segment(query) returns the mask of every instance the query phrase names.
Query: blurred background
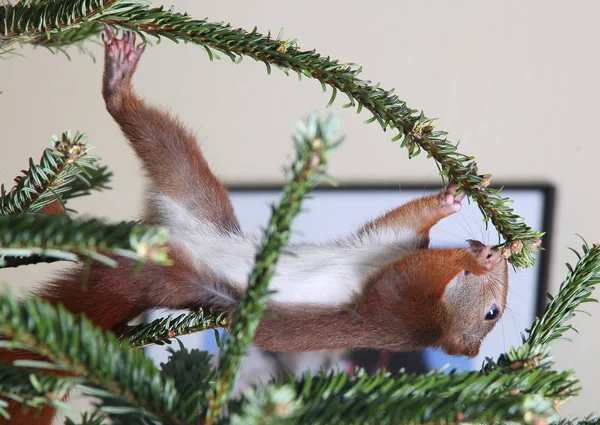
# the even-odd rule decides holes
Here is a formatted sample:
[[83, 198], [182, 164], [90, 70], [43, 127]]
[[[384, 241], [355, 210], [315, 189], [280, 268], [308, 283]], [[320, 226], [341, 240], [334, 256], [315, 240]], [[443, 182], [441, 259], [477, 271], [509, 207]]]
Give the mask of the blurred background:
[[[566, 273], [565, 262], [575, 260], [568, 247], [580, 247], [579, 233], [591, 243], [600, 240], [596, 176], [600, 147], [594, 127], [598, 113], [600, 57], [598, 52], [600, 3], [592, 1], [565, 2], [536, 0], [527, 2], [428, 1], [420, 2], [390, 1], [350, 2], [341, 0], [288, 2], [270, 0], [203, 2], [179, 0], [175, 7], [197, 18], [230, 22], [234, 26], [277, 34], [283, 26], [285, 38], [296, 38], [300, 47], [364, 66], [362, 78], [381, 82], [382, 88], [396, 87], [396, 93], [414, 109], [423, 109], [429, 117], [440, 117], [436, 127], [449, 131], [451, 141], [461, 140], [460, 152], [475, 156], [481, 172], [490, 173], [501, 183], [552, 183], [558, 188], [548, 288], [554, 294]], [[344, 95], [328, 110], [324, 109], [330, 94], [323, 94], [319, 82], [284, 75], [276, 70], [268, 77], [264, 64], [248, 59], [235, 66], [226, 58], [210, 63], [203, 48], [166, 41], [147, 49], [134, 80], [140, 95], [171, 110], [198, 133], [200, 142], [215, 173], [230, 185], [280, 184], [283, 180], [281, 168], [292, 152], [291, 136], [296, 122], [312, 111], [340, 114], [345, 142], [331, 157], [329, 172], [343, 184], [369, 184], [438, 186], [441, 182], [434, 163], [423, 156], [409, 161], [406, 154], [376, 124], [364, 125], [370, 114], [341, 109]], [[105, 109], [101, 96], [102, 47], [90, 41], [85, 45], [96, 59], [71, 48], [70, 58], [41, 49], [21, 48], [21, 56], [0, 63], [0, 119], [4, 149], [0, 155], [0, 182], [9, 185], [31, 156], [37, 161], [51, 134], [69, 129], [86, 132], [96, 152], [114, 173], [113, 190], [72, 202], [80, 212], [115, 220], [139, 218], [144, 184], [137, 161]], [[580, 315], [572, 322], [581, 334], [570, 333], [573, 341], [552, 346], [558, 369], [574, 369], [584, 388], [580, 396], [561, 408], [564, 414], [584, 416], [597, 408], [594, 385], [600, 378], [596, 360], [600, 352], [600, 343], [594, 330], [600, 318], [600, 308], [595, 304], [585, 305], [592, 316]], [[0, 280], [16, 288], [31, 289], [60, 264], [0, 271]], [[470, 226], [484, 226], [465, 216]]]

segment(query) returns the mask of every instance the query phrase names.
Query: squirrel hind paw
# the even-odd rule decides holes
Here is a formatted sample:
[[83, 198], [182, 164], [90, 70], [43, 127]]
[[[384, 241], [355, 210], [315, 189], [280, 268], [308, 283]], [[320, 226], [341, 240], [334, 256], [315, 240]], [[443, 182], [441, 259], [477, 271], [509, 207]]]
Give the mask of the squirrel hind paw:
[[123, 35], [120, 39], [114, 36], [113, 30], [106, 26], [102, 33], [102, 38], [104, 42], [107, 55], [107, 59], [109, 59], [112, 65], [114, 65], [125, 70], [133, 70], [145, 48], [145, 44], [139, 44], [136, 48], [135, 43], [135, 34], [130, 31], [124, 31]]
[[102, 32], [102, 38], [105, 45], [105, 78], [104, 85], [107, 95], [117, 94], [124, 87], [133, 74], [145, 47], [144, 42], [135, 47], [135, 34], [130, 31], [123, 31], [123, 35], [120, 39], [116, 37], [111, 27], [105, 26]]

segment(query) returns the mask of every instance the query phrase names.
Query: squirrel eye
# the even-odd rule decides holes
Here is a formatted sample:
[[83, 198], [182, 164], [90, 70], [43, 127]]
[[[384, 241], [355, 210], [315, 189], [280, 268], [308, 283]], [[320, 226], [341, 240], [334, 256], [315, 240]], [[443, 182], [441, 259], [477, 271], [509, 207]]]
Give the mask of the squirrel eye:
[[490, 309], [487, 313], [485, 317], [486, 322], [487, 321], [496, 319], [499, 315], [499, 310], [496, 304], [493, 304]]

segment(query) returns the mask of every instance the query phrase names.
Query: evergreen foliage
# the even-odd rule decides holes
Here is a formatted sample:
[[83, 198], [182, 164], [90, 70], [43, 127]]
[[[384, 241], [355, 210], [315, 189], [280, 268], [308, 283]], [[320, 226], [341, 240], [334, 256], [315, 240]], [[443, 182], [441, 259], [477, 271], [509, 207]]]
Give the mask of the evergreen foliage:
[[39, 165], [35, 164], [33, 160], [29, 158], [29, 169], [15, 179], [16, 185], [7, 193], [4, 185], [0, 185], [0, 216], [37, 212], [49, 204], [58, 201], [64, 204], [68, 199], [88, 195], [91, 190], [99, 190], [106, 189], [112, 175], [105, 167], [98, 167], [98, 158], [88, 154], [91, 147], [85, 143], [84, 135], [78, 133], [73, 137], [66, 131], [60, 138], [54, 134], [51, 143], [53, 148], [44, 150]]
[[169, 265], [166, 247], [163, 246], [167, 239], [168, 234], [165, 228], [152, 228], [132, 222], [124, 222], [114, 225], [106, 224], [99, 220], [81, 218], [71, 219], [65, 215], [51, 216], [40, 214], [24, 214], [20, 215], [0, 217], [0, 268], [7, 265], [12, 266], [19, 265], [19, 260], [12, 257], [36, 255], [47, 258], [76, 261], [80, 255], [115, 266], [117, 262], [106, 254], [115, 254], [143, 261], [150, 260]]
[[[34, 296], [21, 303], [8, 291], [0, 295], [0, 347], [26, 350], [38, 354], [45, 361], [16, 361], [13, 365], [0, 364], [0, 397], [38, 408], [46, 404], [66, 410], [59, 397], [74, 388], [99, 399], [96, 411], [66, 424], [100, 425], [113, 418], [129, 424], [332, 424], [512, 422], [543, 424], [548, 418], [557, 420], [556, 407], [578, 393], [577, 382], [569, 371], [555, 372], [548, 346], [572, 327], [567, 322], [582, 303], [593, 301], [591, 291], [600, 278], [600, 246], [584, 244], [559, 291], [523, 338], [523, 345], [485, 363], [481, 371], [460, 373], [436, 370], [424, 375], [385, 372], [369, 377], [362, 369], [351, 373], [311, 375], [270, 383], [233, 401], [229, 399], [240, 361], [252, 339], [268, 297], [268, 283], [288, 239], [291, 222], [300, 211], [302, 200], [324, 175], [327, 154], [334, 146], [335, 121], [320, 122], [313, 116], [298, 128], [296, 139], [297, 160], [289, 167], [280, 205], [274, 208], [245, 293], [231, 322], [211, 311], [199, 311], [128, 329], [121, 337], [99, 330], [84, 317], [77, 317]], [[435, 160], [442, 175], [456, 180], [503, 236], [515, 267], [533, 264], [532, 254], [542, 234], [528, 227], [509, 207], [509, 200], [488, 187], [490, 175], [478, 174], [472, 157], [461, 154], [424, 114], [412, 109], [390, 91], [358, 78], [362, 68], [342, 64], [315, 51], [302, 51], [294, 42], [233, 28], [229, 24], [212, 23], [132, 0], [24, 0], [0, 8], [0, 55], [12, 52], [16, 43], [26, 43], [63, 51], [68, 45], [79, 45], [98, 33], [104, 23], [135, 31], [142, 37], [163, 37], [204, 46], [212, 60], [219, 52], [237, 61], [246, 56], [282, 70], [317, 80], [332, 90], [330, 105], [341, 91], [350, 99], [346, 106], [369, 110], [384, 130], [395, 129], [394, 139], [414, 157], [423, 151]], [[53, 148], [45, 151], [39, 165], [33, 162], [11, 191], [0, 189], [0, 253], [4, 266], [60, 259], [77, 260], [80, 256], [114, 265], [119, 256], [168, 264], [165, 229], [151, 229], [135, 223], [104, 224], [97, 220], [45, 215], [38, 213], [52, 202], [62, 202], [106, 187], [111, 173], [90, 155], [81, 135], [71, 136], [66, 133], [53, 139]], [[230, 335], [222, 351], [218, 369], [213, 367], [208, 353], [181, 348], [158, 370], [137, 348], [150, 343], [164, 344], [180, 335], [227, 326]], [[6, 416], [6, 402], [0, 400], [0, 415]], [[596, 424], [598, 419], [585, 418], [580, 425]], [[50, 370], [71, 373], [71, 377], [46, 372]], [[563, 419], [557, 425], [573, 423]]]

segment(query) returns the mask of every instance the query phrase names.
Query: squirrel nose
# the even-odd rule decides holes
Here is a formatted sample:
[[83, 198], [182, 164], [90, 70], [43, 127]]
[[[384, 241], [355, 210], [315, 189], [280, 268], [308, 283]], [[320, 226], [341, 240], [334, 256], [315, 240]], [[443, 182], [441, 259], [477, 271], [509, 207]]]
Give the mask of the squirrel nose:
[[469, 248], [474, 255], [484, 261], [486, 265], [490, 267], [490, 271], [494, 267], [501, 262], [502, 258], [499, 253], [497, 249], [489, 247], [486, 245], [476, 240], [469, 240], [465, 241], [469, 244]]

